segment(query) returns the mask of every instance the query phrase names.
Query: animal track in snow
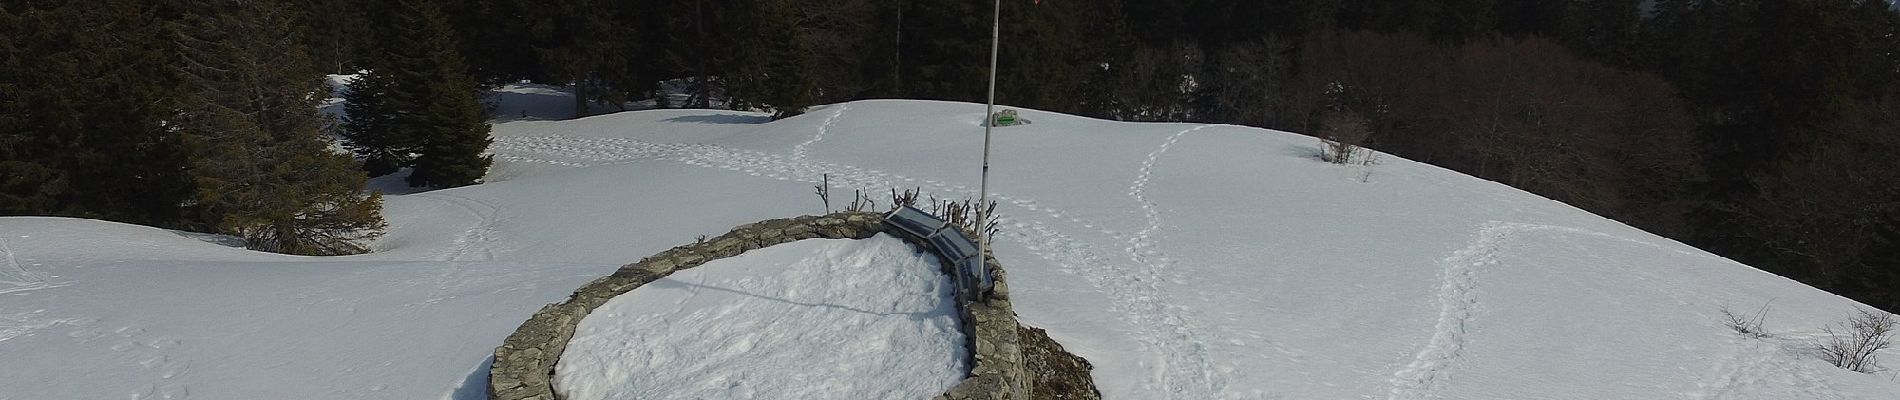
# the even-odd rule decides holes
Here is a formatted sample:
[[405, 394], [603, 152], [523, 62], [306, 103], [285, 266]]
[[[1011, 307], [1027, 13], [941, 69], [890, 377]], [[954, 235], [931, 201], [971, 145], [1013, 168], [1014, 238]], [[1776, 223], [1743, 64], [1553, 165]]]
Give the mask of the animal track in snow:
[[[826, 118], [817, 129], [817, 133], [810, 139], [793, 147], [792, 154], [792, 159], [802, 160], [806, 159], [808, 155], [808, 148], [812, 145], [823, 140], [830, 128], [844, 113], [848, 108], [848, 104], [838, 104], [836, 111]], [[873, 170], [874, 173], [881, 172]]]

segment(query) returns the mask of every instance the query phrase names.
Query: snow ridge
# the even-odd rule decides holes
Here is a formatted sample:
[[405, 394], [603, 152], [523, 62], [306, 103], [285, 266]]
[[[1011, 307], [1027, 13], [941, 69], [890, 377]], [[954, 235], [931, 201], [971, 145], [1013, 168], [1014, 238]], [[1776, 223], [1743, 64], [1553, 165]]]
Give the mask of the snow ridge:
[[1414, 361], [1393, 374], [1389, 400], [1407, 400], [1437, 398], [1435, 392], [1441, 389], [1448, 374], [1447, 370], [1460, 355], [1465, 345], [1465, 333], [1479, 302], [1475, 289], [1478, 285], [1475, 275], [1478, 269], [1496, 265], [1504, 244], [1517, 235], [1528, 233], [1550, 232], [1598, 237], [1639, 244], [1660, 249], [1667, 248], [1651, 243], [1572, 227], [1496, 221], [1491, 221], [1482, 225], [1474, 240], [1465, 247], [1455, 251], [1440, 262], [1444, 269], [1440, 273], [1441, 282], [1436, 298], [1441, 309], [1431, 338], [1414, 357]]

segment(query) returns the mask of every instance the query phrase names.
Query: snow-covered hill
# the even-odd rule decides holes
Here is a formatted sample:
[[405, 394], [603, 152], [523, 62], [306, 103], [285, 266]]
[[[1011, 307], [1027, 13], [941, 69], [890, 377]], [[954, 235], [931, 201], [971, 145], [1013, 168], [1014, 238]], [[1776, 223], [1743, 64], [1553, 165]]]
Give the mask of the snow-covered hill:
[[[1859, 304], [1516, 189], [1388, 155], [1376, 166], [1337, 166], [1316, 160], [1317, 141], [1305, 136], [1236, 126], [1121, 123], [1024, 110], [1032, 125], [998, 129], [991, 184], [1004, 222], [994, 248], [1011, 273], [1012, 291], [1020, 317], [1094, 363], [1096, 382], [1113, 399], [1611, 399], [1900, 399], [1896, 373], [1858, 374], [1829, 367], [1812, 351], [1823, 327], [1847, 317]], [[52, 218], [0, 218], [0, 399], [210, 398], [214, 399], [479, 398], [485, 356], [532, 311], [624, 263], [751, 221], [824, 212], [811, 187], [827, 175], [838, 193], [914, 188], [943, 199], [975, 195], [982, 105], [917, 101], [863, 101], [816, 108], [806, 115], [771, 123], [761, 114], [702, 110], [646, 110], [567, 121], [518, 121], [497, 124], [490, 184], [387, 197], [390, 232], [369, 255], [315, 259], [255, 253], [164, 230], [98, 221]], [[1770, 339], [1744, 339], [1722, 326], [1722, 307], [1753, 311], [1765, 305]]]

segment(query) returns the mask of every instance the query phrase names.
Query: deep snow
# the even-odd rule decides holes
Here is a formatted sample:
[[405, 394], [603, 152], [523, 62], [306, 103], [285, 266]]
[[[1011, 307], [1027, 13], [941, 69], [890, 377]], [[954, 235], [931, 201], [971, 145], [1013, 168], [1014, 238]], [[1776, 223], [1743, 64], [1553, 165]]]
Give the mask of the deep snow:
[[952, 282], [941, 272], [935, 255], [922, 253], [903, 240], [881, 234], [868, 240], [814, 239], [765, 248], [679, 272], [610, 300], [583, 320], [556, 368], [555, 383], [564, 399], [920, 399], [942, 394], [964, 378], [968, 354], [952, 300]]
[[[1005, 223], [993, 247], [1009, 270], [1014, 304], [1024, 320], [1091, 361], [1103, 393], [1114, 399], [1472, 399], [1495, 398], [1900, 399], [1895, 371], [1861, 375], [1828, 367], [1813, 351], [1823, 327], [1845, 318], [1859, 304], [1516, 189], [1391, 156], [1372, 167], [1343, 167], [1316, 161], [1317, 140], [1301, 135], [1225, 125], [1119, 123], [1022, 110], [1036, 124], [997, 129], [991, 188]], [[97, 221], [51, 218], [0, 217], [0, 391], [0, 399], [193, 398], [230, 399], [479, 398], [484, 361], [494, 346], [534, 310], [626, 262], [754, 220], [823, 212], [811, 186], [828, 174], [837, 192], [915, 187], [942, 199], [975, 195], [982, 105], [918, 101], [864, 101], [813, 108], [807, 115], [769, 123], [760, 113], [660, 109], [566, 121], [517, 121], [495, 125], [495, 166], [486, 185], [386, 197], [391, 229], [370, 255], [318, 259], [253, 253], [163, 230]], [[1721, 326], [1721, 307], [1753, 310], [1766, 304], [1771, 339], [1744, 339]]]

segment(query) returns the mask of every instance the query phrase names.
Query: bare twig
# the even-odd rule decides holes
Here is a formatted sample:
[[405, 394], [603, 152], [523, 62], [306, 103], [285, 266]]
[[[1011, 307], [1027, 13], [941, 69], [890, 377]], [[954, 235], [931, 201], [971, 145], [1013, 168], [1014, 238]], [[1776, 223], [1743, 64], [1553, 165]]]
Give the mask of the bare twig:
[[1772, 300], [1771, 300], [1754, 313], [1742, 314], [1733, 313], [1727, 306], [1722, 306], [1721, 311], [1725, 319], [1724, 324], [1737, 333], [1747, 338], [1758, 339], [1771, 336], [1762, 328]]
[[831, 213], [831, 207], [829, 201], [829, 178], [828, 174], [821, 174], [822, 180], [820, 184], [814, 186], [816, 195], [820, 198], [824, 206], [825, 211], [827, 214]]

